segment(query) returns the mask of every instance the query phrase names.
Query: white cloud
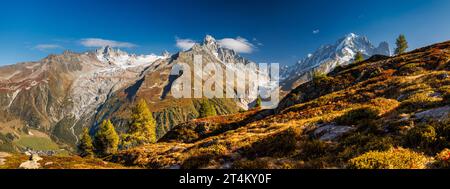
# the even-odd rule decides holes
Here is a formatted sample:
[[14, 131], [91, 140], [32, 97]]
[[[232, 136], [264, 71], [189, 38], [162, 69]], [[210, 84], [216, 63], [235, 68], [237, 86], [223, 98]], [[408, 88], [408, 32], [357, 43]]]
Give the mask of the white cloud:
[[103, 47], [108, 46], [113, 47], [132, 48], [138, 46], [132, 43], [116, 41], [112, 40], [103, 39], [99, 38], [87, 38], [81, 40], [81, 44], [86, 47]]
[[238, 53], [252, 53], [254, 49], [254, 45], [249, 42], [248, 41], [247, 39], [240, 37], [235, 38], [237, 39], [230, 38], [226, 38], [219, 40], [218, 39], [218, 44], [223, 47], [226, 48], [231, 49]]
[[316, 34], [320, 33], [320, 30], [318, 29], [314, 30], [312, 30], [314, 31], [311, 33]]
[[59, 45], [55, 44], [40, 44], [35, 46], [34, 45], [33, 49], [38, 49], [36, 50], [44, 51], [56, 49], [62, 49], [63, 47]]
[[255, 45], [262, 46], [263, 46], [263, 43], [260, 42], [255, 38], [254, 37], [252, 41], [254, 41], [252, 42], [257, 44]]
[[176, 38], [176, 47], [177, 47], [185, 51], [186, 50], [190, 49], [196, 42], [194, 40], [188, 39], [182, 39]]

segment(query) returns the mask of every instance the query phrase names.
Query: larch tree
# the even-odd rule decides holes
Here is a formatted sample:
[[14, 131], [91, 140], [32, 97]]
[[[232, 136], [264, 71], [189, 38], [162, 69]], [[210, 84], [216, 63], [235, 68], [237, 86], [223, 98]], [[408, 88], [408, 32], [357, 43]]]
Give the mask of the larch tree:
[[405, 53], [408, 48], [408, 43], [406, 39], [405, 35], [401, 34], [396, 40], [396, 46], [397, 46], [395, 50], [395, 54], [398, 55], [404, 53]]
[[108, 155], [116, 153], [118, 148], [119, 142], [119, 137], [113, 125], [110, 120], [104, 120], [98, 129], [95, 135], [94, 140], [94, 146], [97, 152], [101, 155]]
[[354, 59], [354, 63], [356, 63], [364, 61], [364, 57], [362, 53], [363, 52], [358, 51], [355, 56]]
[[141, 98], [136, 105], [132, 110], [131, 120], [129, 126], [128, 132], [123, 136], [123, 142], [122, 146], [126, 148], [139, 145], [151, 143], [156, 143], [156, 121], [154, 120], [152, 112], [149, 109], [145, 100]]
[[204, 100], [200, 105], [199, 114], [199, 118], [203, 118], [212, 116], [216, 116], [217, 114], [217, 113], [214, 106], [208, 101], [210, 100]]
[[78, 149], [78, 151], [81, 157], [90, 157], [94, 156], [94, 148], [92, 139], [90, 135], [89, 134], [89, 130], [88, 128], [84, 128], [83, 131], [82, 135], [81, 135], [79, 143], [77, 147]]

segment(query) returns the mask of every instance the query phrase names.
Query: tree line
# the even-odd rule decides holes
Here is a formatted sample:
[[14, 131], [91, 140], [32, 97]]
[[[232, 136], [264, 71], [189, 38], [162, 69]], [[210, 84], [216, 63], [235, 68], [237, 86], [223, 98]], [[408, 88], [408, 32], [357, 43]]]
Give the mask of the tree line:
[[145, 100], [141, 99], [132, 110], [131, 118], [128, 125], [128, 130], [126, 133], [119, 136], [115, 129], [114, 125], [112, 123], [110, 119], [102, 121], [92, 138], [88, 128], [84, 128], [78, 146], [78, 151], [81, 157], [105, 156], [116, 153], [120, 149], [126, 149], [135, 146], [156, 142], [156, 122], [153, 117], [153, 115], [150, 111]]
[[[109, 119], [103, 121], [98, 127], [92, 137], [88, 128], [84, 128], [77, 146], [78, 151], [80, 156], [85, 157], [92, 157], [96, 156], [103, 157], [115, 153], [120, 149], [126, 149], [137, 146], [147, 144], [156, 143], [157, 139], [156, 132], [156, 122], [151, 111], [149, 109], [145, 100], [141, 98], [132, 109], [132, 113], [128, 125], [128, 129], [125, 133], [120, 135], [117, 133], [113, 124]], [[199, 115], [198, 118], [203, 118], [218, 115], [215, 106], [208, 100], [204, 100], [200, 103], [200, 107], [198, 111]]]

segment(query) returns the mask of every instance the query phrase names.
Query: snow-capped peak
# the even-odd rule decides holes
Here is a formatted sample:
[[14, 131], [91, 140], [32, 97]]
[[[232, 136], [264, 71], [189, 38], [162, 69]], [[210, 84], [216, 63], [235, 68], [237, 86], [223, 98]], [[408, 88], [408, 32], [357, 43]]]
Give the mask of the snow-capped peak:
[[386, 42], [382, 42], [377, 48], [372, 44], [367, 37], [357, 35], [353, 33], [349, 33], [335, 43], [330, 45], [326, 45], [322, 46], [312, 54], [308, 54], [308, 56], [300, 61], [289, 69], [286, 69], [286, 73], [282, 73], [282, 78], [293, 81], [301, 77], [306, 73], [312, 70], [320, 71], [324, 73], [327, 73], [331, 71], [337, 66], [346, 64], [351, 63], [355, 56], [357, 52], [361, 52], [367, 58], [371, 56], [376, 54], [389, 56], [390, 54], [389, 46]]
[[164, 50], [161, 55], [166, 58], [168, 58], [172, 55], [166, 50]]
[[346, 38], [355, 38], [359, 36], [353, 33], [350, 33], [346, 35]]
[[204, 44], [207, 44], [216, 43], [216, 41], [214, 37], [210, 35], [206, 35], [204, 39]]
[[159, 59], [169, 58], [169, 54], [165, 54], [162, 56], [154, 55], [156, 54], [142, 55], [128, 54], [128, 53], [119, 49], [115, 49], [109, 46], [105, 46], [96, 50], [95, 53], [98, 60], [103, 63], [106, 63], [113, 66], [126, 67], [139, 66], [152, 63]]
[[214, 53], [217, 53], [219, 46], [216, 41], [215, 38], [210, 35], [206, 35], [203, 42], [202, 46], [203, 46], [208, 50]]

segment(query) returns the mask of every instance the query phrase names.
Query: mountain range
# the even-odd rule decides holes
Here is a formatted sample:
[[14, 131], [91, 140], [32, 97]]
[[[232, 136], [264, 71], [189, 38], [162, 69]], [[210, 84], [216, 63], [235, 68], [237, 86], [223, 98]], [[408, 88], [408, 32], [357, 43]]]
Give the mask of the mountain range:
[[[175, 99], [168, 91], [179, 77], [174, 78], [168, 74], [175, 63], [181, 62], [191, 64], [193, 55], [202, 55], [203, 62], [214, 62], [224, 67], [239, 63], [252, 63], [231, 50], [219, 47], [212, 36], [206, 36], [203, 43], [194, 45], [191, 49], [171, 55], [131, 55], [120, 50], [107, 47], [83, 53], [75, 53], [67, 51], [60, 55], [52, 55], [40, 61], [23, 63], [0, 68], [0, 124], [0, 168], [35, 167], [50, 168], [133, 168], [195, 169], [199, 168], [248, 169], [335, 168], [370, 169], [417, 169], [450, 167], [449, 157], [450, 139], [450, 76], [450, 42], [440, 43], [392, 56], [385, 42], [375, 49], [366, 38], [350, 34], [336, 44], [323, 47], [294, 66], [302, 73], [317, 72], [318, 67], [330, 68], [319, 71], [326, 74], [314, 75], [310, 78], [297, 77], [296, 71], [283, 72], [283, 82], [288, 78], [302, 84], [288, 91], [275, 109], [265, 109], [251, 108], [252, 99], [210, 99], [218, 115], [198, 119], [198, 110], [202, 99]], [[71, 153], [82, 128], [87, 127], [95, 130], [99, 121], [111, 119], [119, 133], [126, 132], [131, 109], [138, 99], [145, 99], [157, 122], [158, 142], [135, 146], [102, 158], [82, 158]], [[366, 55], [366, 61], [354, 62], [351, 56], [359, 51]], [[61, 146], [69, 151], [62, 155]], [[53, 156], [57, 152], [62, 156]], [[13, 153], [19, 151], [26, 153]]]
[[315, 72], [326, 74], [328, 73], [338, 66], [343, 66], [352, 62], [357, 52], [361, 52], [366, 59], [374, 55], [382, 55], [389, 56], [391, 55], [388, 42], [381, 42], [377, 48], [371, 43], [367, 37], [363, 36], [359, 36], [353, 33], [350, 33], [333, 44], [322, 46], [313, 53], [291, 66], [284, 68], [281, 76], [283, 89], [288, 91], [293, 89], [306, 82], [311, 80]]
[[[200, 99], [189, 98], [185, 99], [176, 99], [172, 97], [170, 91], [176, 79], [169, 74], [176, 63], [186, 63], [193, 66], [193, 55], [201, 55], [204, 63], [217, 63], [224, 68], [238, 69], [236, 63], [248, 64], [253, 62], [237, 54], [234, 50], [221, 47], [212, 36], [207, 35], [201, 44], [196, 44], [188, 50], [179, 52], [172, 55], [165, 51], [162, 55], [134, 55], [108, 46], [92, 51], [81, 53], [67, 51], [59, 55], [51, 55], [39, 61], [21, 63], [0, 68], [0, 124], [0, 131], [3, 149], [18, 151], [22, 150], [25, 145], [14, 142], [30, 136], [30, 133], [39, 133], [57, 143], [70, 149], [77, 143], [79, 135], [84, 127], [89, 127], [93, 131], [102, 120], [111, 119], [119, 132], [126, 131], [131, 107], [135, 105], [136, 99], [144, 98], [147, 102], [154, 115], [158, 125], [157, 132], [159, 138], [169, 131], [176, 125], [196, 118], [198, 114]], [[313, 73], [319, 71], [326, 73], [332, 71], [335, 67], [345, 65], [351, 62], [357, 51], [361, 52], [367, 57], [377, 54], [390, 55], [388, 43], [383, 42], [378, 47], [374, 47], [367, 38], [352, 34], [348, 34], [334, 44], [322, 46], [317, 51], [281, 73], [281, 86], [287, 93], [296, 86], [311, 80]], [[244, 98], [234, 99], [211, 99], [220, 115], [235, 113], [252, 107], [255, 99]], [[257, 84], [261, 87], [273, 88], [270, 78], [266, 76]], [[246, 80], [241, 76], [237, 76], [236, 81]], [[194, 80], [200, 78], [195, 74]]]
[[288, 93], [281, 101], [277, 109], [263, 110], [252, 110], [241, 113], [197, 119], [178, 125], [161, 138], [157, 143], [145, 145], [122, 151], [108, 160], [123, 165], [162, 169], [337, 169], [425, 169], [450, 168], [450, 126], [450, 75], [450, 42], [447, 41], [390, 57], [375, 55], [366, 60], [338, 67], [326, 75], [316, 76]]
[[[220, 47], [214, 38], [208, 35], [201, 44], [195, 44], [191, 49], [171, 55], [166, 52], [161, 55], [135, 55], [107, 46], [96, 50], [83, 53], [76, 53], [67, 51], [59, 55], [51, 55], [40, 61], [21, 63], [0, 68], [0, 94], [1, 134], [9, 137], [2, 137], [6, 149], [21, 150], [11, 141], [17, 141], [23, 136], [28, 136], [30, 129], [45, 135], [60, 144], [65, 144], [72, 148], [77, 142], [79, 135], [83, 127], [89, 127], [94, 130], [98, 123], [105, 119], [111, 118], [119, 131], [126, 130], [128, 114], [136, 99], [144, 98], [153, 112], [158, 124], [157, 131], [159, 138], [172, 127], [178, 124], [197, 117], [200, 99], [189, 98], [185, 99], [176, 99], [172, 97], [170, 92], [172, 85], [177, 78], [170, 75], [173, 65], [180, 63], [186, 63], [192, 66], [194, 55], [200, 55], [204, 63], [216, 63], [224, 68], [237, 69], [236, 63], [248, 64], [250, 61], [242, 57], [232, 50]], [[242, 109], [248, 109], [249, 105], [255, 99], [242, 98], [238, 99], [211, 99], [217, 110], [218, 114], [225, 114], [234, 113]], [[266, 85], [270, 78], [266, 77], [259, 85]], [[198, 74], [193, 79], [200, 79]], [[237, 76], [237, 80], [243, 79]]]

